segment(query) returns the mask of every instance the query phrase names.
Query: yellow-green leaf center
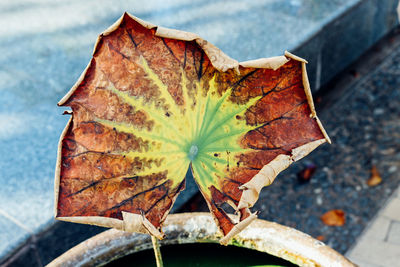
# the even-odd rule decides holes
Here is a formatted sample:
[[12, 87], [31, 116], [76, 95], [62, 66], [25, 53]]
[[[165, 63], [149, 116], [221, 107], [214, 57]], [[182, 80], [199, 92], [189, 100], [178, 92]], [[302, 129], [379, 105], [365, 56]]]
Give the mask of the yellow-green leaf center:
[[[217, 180], [224, 177], [228, 174], [230, 161], [247, 150], [240, 146], [239, 141], [243, 135], [256, 127], [248, 125], [245, 120], [241, 119], [248, 108], [256, 102], [260, 97], [254, 98], [243, 104], [234, 103], [230, 99], [234, 88], [228, 88], [222, 93], [218, 91], [218, 87], [215, 81], [215, 75], [205, 87], [202, 81], [195, 81], [191, 87], [192, 93], [187, 87], [187, 80], [182, 70], [181, 86], [184, 105], [178, 105], [169, 92], [168, 88], [141, 57], [141, 64], [147, 74], [147, 78], [159, 88], [161, 102], [161, 106], [154, 103], [147, 103], [141, 98], [132, 96], [111, 86], [107, 89], [114, 93], [126, 103], [131, 105], [135, 110], [145, 113], [148, 118], [154, 121], [154, 127], [150, 130], [137, 128], [131, 125], [104, 120], [96, 120], [106, 126], [112, 127], [118, 131], [131, 133], [149, 143], [149, 149], [145, 151], [131, 151], [122, 153], [130, 158], [147, 159], [154, 163], [137, 171], [137, 175], [143, 176], [167, 171], [167, 179], [171, 180], [174, 184], [178, 184], [184, 178], [190, 163], [192, 164], [192, 172], [199, 186], [205, 191], [212, 185], [218, 187]], [[161, 184], [166, 180], [160, 180]]]

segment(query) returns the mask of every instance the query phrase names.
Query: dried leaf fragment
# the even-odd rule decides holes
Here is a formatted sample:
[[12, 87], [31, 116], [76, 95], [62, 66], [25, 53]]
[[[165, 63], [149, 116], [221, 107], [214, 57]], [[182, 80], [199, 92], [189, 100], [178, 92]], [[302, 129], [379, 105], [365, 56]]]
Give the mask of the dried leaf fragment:
[[325, 225], [332, 226], [342, 226], [344, 225], [346, 220], [345, 217], [345, 213], [343, 210], [339, 209], [335, 209], [327, 212], [323, 215], [320, 218]]
[[312, 177], [315, 173], [316, 169], [316, 166], [313, 164], [307, 165], [304, 169], [299, 172], [297, 176], [298, 178], [299, 183], [306, 183], [310, 181]]
[[367, 185], [371, 187], [379, 185], [382, 181], [382, 179], [375, 165], [371, 169], [371, 175], [367, 182]]

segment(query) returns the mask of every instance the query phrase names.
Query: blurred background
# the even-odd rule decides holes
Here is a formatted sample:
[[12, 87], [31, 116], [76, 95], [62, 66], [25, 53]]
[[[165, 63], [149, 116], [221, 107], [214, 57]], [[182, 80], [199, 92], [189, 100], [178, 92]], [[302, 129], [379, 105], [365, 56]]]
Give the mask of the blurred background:
[[[53, 183], [58, 139], [69, 117], [60, 115], [65, 111], [56, 105], [75, 82], [89, 61], [96, 37], [126, 12], [157, 25], [196, 33], [217, 46], [231, 57], [240, 61], [282, 55], [287, 50], [308, 60], [308, 72], [318, 113], [334, 144], [323, 145], [310, 155], [281, 174], [271, 186], [264, 189], [254, 209], [261, 211], [259, 217], [296, 228], [324, 242], [363, 266], [399, 266], [400, 250], [400, 195], [397, 191], [400, 181], [400, 38], [396, 8], [398, 0], [334, 0], [328, 1], [306, 0], [212, 1], [203, 0], [187, 1], [181, 0], [107, 1], [1, 0], [0, 5], [0, 266], [43, 266], [76, 244], [106, 229], [98, 227], [60, 222], [53, 220]], [[206, 210], [192, 180], [175, 204], [174, 212]]]

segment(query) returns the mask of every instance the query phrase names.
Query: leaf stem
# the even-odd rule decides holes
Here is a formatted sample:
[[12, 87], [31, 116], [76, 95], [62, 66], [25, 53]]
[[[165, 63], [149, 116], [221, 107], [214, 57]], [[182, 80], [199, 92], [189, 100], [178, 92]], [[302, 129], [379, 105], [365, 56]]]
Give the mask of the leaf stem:
[[154, 236], [151, 235], [151, 238], [153, 246], [156, 262], [157, 267], [163, 267], [162, 254], [161, 256], [160, 245], [158, 239]]

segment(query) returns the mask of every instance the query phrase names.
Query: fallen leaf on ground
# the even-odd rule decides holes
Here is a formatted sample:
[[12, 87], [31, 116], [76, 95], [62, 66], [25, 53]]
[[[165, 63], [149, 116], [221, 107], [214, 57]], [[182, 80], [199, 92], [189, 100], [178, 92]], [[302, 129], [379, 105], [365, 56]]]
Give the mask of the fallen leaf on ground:
[[306, 183], [310, 181], [312, 177], [315, 173], [316, 169], [316, 166], [312, 164], [311, 164], [307, 166], [303, 170], [299, 172], [297, 176], [300, 183]]
[[334, 209], [336, 210], [331, 210], [327, 212], [323, 215], [320, 218], [325, 225], [332, 226], [343, 226], [345, 223], [345, 213], [344, 211], [339, 209]]
[[382, 179], [376, 167], [377, 166], [373, 166], [371, 170], [371, 175], [368, 181], [367, 180], [367, 185], [371, 187], [379, 185], [382, 181]]
[[317, 236], [316, 239], [320, 241], [324, 241], [325, 240], [325, 236], [321, 235]]

